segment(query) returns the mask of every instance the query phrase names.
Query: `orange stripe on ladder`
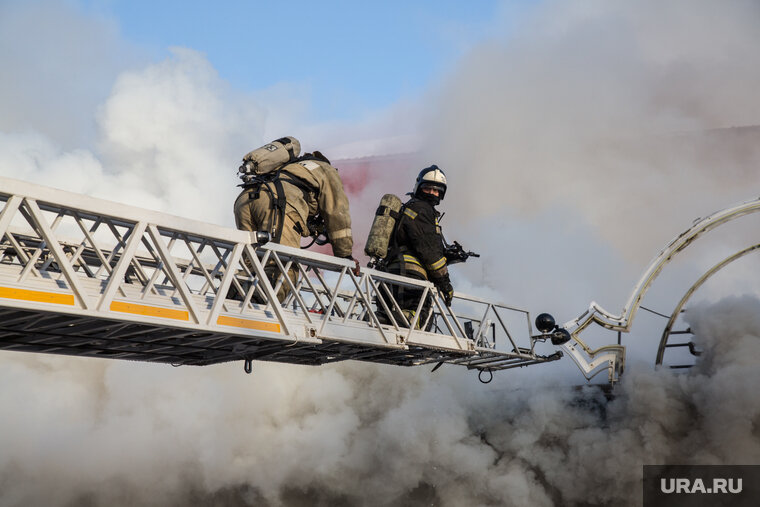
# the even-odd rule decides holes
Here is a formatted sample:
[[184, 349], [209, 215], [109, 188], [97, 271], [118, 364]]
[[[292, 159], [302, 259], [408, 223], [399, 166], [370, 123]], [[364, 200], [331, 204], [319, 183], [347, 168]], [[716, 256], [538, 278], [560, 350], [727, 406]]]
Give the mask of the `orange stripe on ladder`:
[[281, 328], [279, 324], [263, 321], [258, 321], [225, 316], [219, 316], [216, 324], [265, 331], [279, 333]]
[[136, 314], [146, 316], [165, 318], [188, 321], [189, 319], [189, 315], [188, 311], [139, 304], [122, 302], [118, 301], [113, 301], [110, 306], [110, 310], [119, 312]]
[[59, 304], [75, 306], [75, 299], [73, 294], [65, 294], [25, 289], [5, 287], [0, 287], [0, 297], [10, 299]]

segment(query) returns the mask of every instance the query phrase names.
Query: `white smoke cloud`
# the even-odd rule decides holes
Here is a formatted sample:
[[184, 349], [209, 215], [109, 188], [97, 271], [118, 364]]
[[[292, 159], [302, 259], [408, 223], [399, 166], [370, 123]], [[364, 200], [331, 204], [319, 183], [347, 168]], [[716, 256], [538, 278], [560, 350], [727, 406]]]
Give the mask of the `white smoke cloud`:
[[[449, 236], [484, 254], [480, 261], [451, 271], [465, 273], [474, 284], [481, 280], [503, 293], [504, 299], [527, 308], [553, 312], [561, 322], [576, 317], [588, 301], [594, 300], [618, 314], [644, 267], [668, 241], [687, 228], [695, 218], [755, 196], [760, 184], [757, 168], [760, 129], [733, 130], [727, 127], [760, 124], [760, 114], [753, 93], [760, 83], [757, 50], [760, 40], [752, 25], [757, 13], [756, 2], [736, 2], [719, 8], [710, 2], [613, 2], [595, 1], [581, 3], [545, 2], [522, 17], [504, 36], [485, 41], [457, 64], [435, 93], [427, 118], [425, 154], [446, 170], [451, 188], [442, 207], [448, 211], [445, 228]], [[701, 273], [725, 256], [756, 241], [754, 226], [734, 229], [728, 238], [711, 233], [668, 266], [651, 293], [660, 300], [654, 308], [666, 314]], [[734, 286], [743, 282], [741, 274], [732, 278]]]
[[121, 40], [118, 27], [112, 20], [83, 12], [72, 2], [34, 0], [25, 2], [5, 1], [0, 3], [0, 82], [0, 132], [36, 131], [68, 150], [94, 141], [97, 129], [92, 110], [108, 97], [110, 85], [115, 77], [126, 68], [139, 65], [146, 60], [142, 52]]
[[547, 2], [505, 40], [493, 40], [473, 49], [443, 85], [428, 124], [432, 126], [427, 151], [449, 169], [457, 191], [450, 194], [457, 208], [470, 210], [463, 220], [497, 214], [516, 216], [523, 220], [553, 206], [579, 211], [605, 241], [611, 242], [628, 258], [641, 263], [692, 218], [751, 196], [746, 188], [760, 185], [754, 163], [760, 156], [755, 142], [721, 144], [719, 135], [700, 136], [701, 130], [760, 124], [760, 109], [753, 98], [760, 81], [757, 49], [760, 37], [752, 25], [758, 11], [756, 2], [737, 2], [720, 7], [710, 2], [641, 2], [631, 3], [595, 1], [581, 3]]
[[[102, 130], [101, 150], [111, 172], [119, 178], [129, 178], [129, 185], [139, 187], [163, 201], [162, 210], [215, 223], [229, 223], [231, 203], [234, 199], [236, 167], [241, 157], [250, 147], [261, 143], [269, 111], [252, 99], [234, 94], [202, 55], [192, 50], [174, 48], [170, 59], [139, 71], [123, 73], [115, 83], [112, 93], [101, 110], [100, 119]], [[201, 187], [205, 193], [197, 194]]]
[[[484, 256], [482, 266], [453, 267], [458, 288], [469, 287], [522, 306], [574, 316], [593, 298], [620, 302], [642, 263], [695, 216], [742, 198], [758, 177], [746, 169], [758, 156], [752, 149], [740, 156], [721, 148], [711, 153], [689, 140], [676, 154], [666, 149], [672, 132], [757, 123], [756, 105], [749, 99], [758, 82], [751, 3], [715, 6], [704, 2], [652, 7], [649, 3], [594, 2], [576, 5], [549, 3], [509, 39], [483, 45], [457, 65], [438, 94], [437, 113], [421, 119], [405, 105], [355, 129], [300, 125], [299, 116], [309, 107], [292, 99], [281, 111], [265, 98], [297, 95], [281, 88], [242, 96], [229, 88], [200, 53], [178, 47], [167, 60], [122, 71], [104, 93], [97, 115], [89, 108], [98, 143], [80, 149], [37, 122], [0, 124], [0, 174], [228, 225], [239, 155], [286, 130], [317, 148], [350, 144], [377, 128], [392, 138], [398, 123], [412, 124], [435, 142], [427, 153], [447, 170], [452, 186], [445, 202], [447, 232]], [[184, 505], [190, 502], [223, 505], [515, 505], [638, 504], [643, 463], [754, 463], [760, 458], [755, 431], [760, 411], [754, 392], [760, 339], [759, 301], [748, 297], [688, 308], [689, 322], [704, 353], [696, 367], [681, 375], [652, 369], [653, 349], [641, 365], [634, 354], [611, 403], [596, 389], [573, 390], [581, 376], [562, 369], [569, 361], [498, 374], [493, 384], [481, 386], [462, 370], [447, 366], [436, 372], [354, 363], [315, 368], [259, 363], [248, 378], [239, 364], [194, 368], [8, 353], [0, 356], [0, 506], [106, 504]]]
[[67, 149], [40, 133], [0, 132], [0, 173], [6, 176], [33, 181], [55, 187], [214, 223], [231, 225], [231, 206], [236, 190], [236, 168], [243, 153], [263, 142], [267, 115], [271, 113], [255, 100], [232, 92], [202, 55], [192, 50], [176, 48], [169, 59], [136, 71], [127, 71], [119, 76], [98, 114], [99, 144], [89, 149]]

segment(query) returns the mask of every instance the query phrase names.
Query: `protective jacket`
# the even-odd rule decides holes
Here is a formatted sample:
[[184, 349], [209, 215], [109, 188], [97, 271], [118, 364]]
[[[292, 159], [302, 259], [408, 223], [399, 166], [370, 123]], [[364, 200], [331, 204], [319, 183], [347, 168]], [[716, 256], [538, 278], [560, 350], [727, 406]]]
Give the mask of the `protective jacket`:
[[[279, 243], [296, 248], [300, 247], [300, 238], [309, 236], [308, 219], [318, 214], [325, 220], [325, 231], [329, 238], [335, 257], [351, 257], [353, 244], [349, 204], [340, 178], [336, 169], [328, 163], [311, 156], [304, 156], [280, 168], [270, 181], [257, 182], [245, 186], [235, 201], [234, 210], [237, 228], [245, 230], [268, 231], [274, 235], [281, 230]], [[284, 199], [284, 217], [278, 206], [281, 188]], [[279, 180], [279, 184], [273, 180]]]
[[432, 281], [436, 286], [443, 290], [449, 290], [451, 286], [448, 271], [446, 258], [444, 254], [444, 241], [438, 219], [440, 215], [431, 203], [426, 200], [413, 197], [404, 206], [391, 241], [388, 257], [388, 271], [408, 276], [412, 276]]

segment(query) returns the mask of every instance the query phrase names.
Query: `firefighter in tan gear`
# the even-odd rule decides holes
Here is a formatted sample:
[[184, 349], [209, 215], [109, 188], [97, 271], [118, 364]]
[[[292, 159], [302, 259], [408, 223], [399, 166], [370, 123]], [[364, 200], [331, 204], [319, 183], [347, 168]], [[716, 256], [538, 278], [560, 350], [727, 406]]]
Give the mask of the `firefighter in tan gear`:
[[[441, 293], [447, 305], [451, 304], [454, 292], [448, 273], [446, 250], [442, 233], [438, 220], [440, 214], [435, 208], [445, 196], [447, 185], [445, 174], [435, 164], [422, 170], [417, 177], [411, 199], [404, 204], [400, 211], [398, 220], [390, 239], [385, 271], [413, 278], [431, 281]], [[422, 296], [422, 290], [394, 286], [394, 296], [407, 319], [411, 322]], [[425, 322], [431, 310], [431, 305], [428, 301], [422, 308], [418, 321], [418, 326]]]
[[[234, 210], [236, 224], [239, 229], [251, 231], [266, 231], [270, 233], [273, 241], [289, 247], [300, 248], [301, 238], [317, 234], [310, 227], [317, 228], [327, 236], [335, 256], [352, 259], [353, 243], [348, 199], [337, 171], [320, 152], [308, 153], [299, 157], [300, 143], [293, 137], [284, 137], [246, 154], [240, 169], [243, 189], [235, 201]], [[278, 277], [275, 266], [266, 266], [273, 284]], [[288, 290], [284, 282], [278, 296], [281, 302]], [[297, 277], [297, 270], [291, 269], [289, 276], [294, 283]]]

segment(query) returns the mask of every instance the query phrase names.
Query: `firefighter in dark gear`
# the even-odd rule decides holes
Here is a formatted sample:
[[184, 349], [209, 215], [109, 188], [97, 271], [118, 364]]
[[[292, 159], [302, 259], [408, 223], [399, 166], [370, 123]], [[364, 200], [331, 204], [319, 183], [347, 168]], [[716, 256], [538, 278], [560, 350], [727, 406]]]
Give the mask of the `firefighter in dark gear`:
[[[324, 155], [317, 151], [299, 157], [300, 144], [294, 137], [285, 137], [261, 148], [274, 151], [278, 148], [288, 148], [288, 157], [285, 163], [268, 167], [263, 163], [254, 165], [265, 168], [263, 174], [256, 173], [252, 176], [244, 167], [256, 158], [261, 149], [252, 151], [243, 158], [244, 165], [240, 167], [244, 178], [243, 189], [235, 201], [234, 210], [236, 224], [239, 229], [251, 231], [268, 231], [272, 236], [272, 241], [291, 247], [300, 248], [302, 238], [313, 234], [309, 227], [318, 215], [323, 222], [323, 231], [331, 244], [334, 256], [353, 259], [352, 253], [353, 243], [348, 199], [338, 172]], [[267, 272], [274, 285], [279, 275], [276, 266], [266, 266]], [[284, 282], [278, 294], [278, 299], [283, 300], [288, 290]], [[294, 283], [297, 279], [297, 269], [291, 269], [287, 275]]]
[[[404, 204], [390, 242], [386, 268], [388, 272], [432, 282], [442, 295], [447, 306], [451, 304], [454, 292], [449, 276], [442, 232], [438, 220], [440, 214], [435, 208], [445, 196], [447, 185], [445, 174], [438, 166], [433, 165], [422, 170], [417, 177], [411, 199]], [[423, 290], [394, 286], [393, 294], [404, 314], [411, 323], [422, 296]], [[427, 301], [422, 308], [417, 325], [421, 327], [428, 318], [433, 305]]]

